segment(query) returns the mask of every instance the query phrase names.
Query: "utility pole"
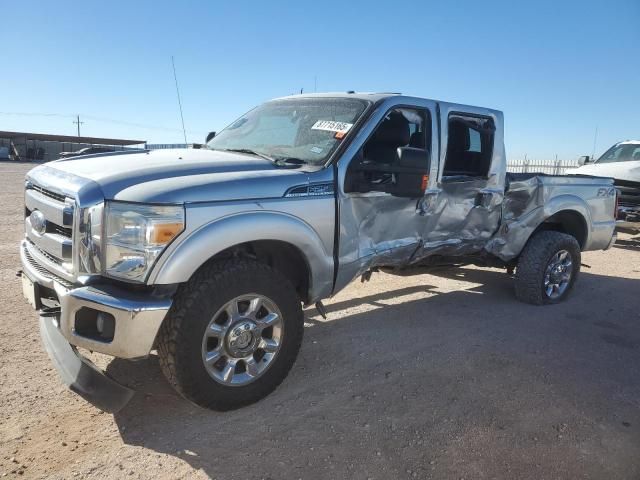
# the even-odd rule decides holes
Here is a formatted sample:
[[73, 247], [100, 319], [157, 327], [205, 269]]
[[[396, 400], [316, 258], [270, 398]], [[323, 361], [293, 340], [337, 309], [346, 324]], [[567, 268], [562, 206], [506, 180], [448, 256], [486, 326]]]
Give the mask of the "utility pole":
[[79, 115], [77, 115], [77, 120], [71, 123], [77, 124], [77, 136], [80, 137], [80, 125], [84, 123], [85, 122], [81, 122], [79, 118]]

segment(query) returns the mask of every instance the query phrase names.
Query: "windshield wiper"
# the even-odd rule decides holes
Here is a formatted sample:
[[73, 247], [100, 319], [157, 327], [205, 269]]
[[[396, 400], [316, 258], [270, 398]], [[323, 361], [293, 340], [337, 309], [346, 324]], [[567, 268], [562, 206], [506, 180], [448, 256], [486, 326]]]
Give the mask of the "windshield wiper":
[[224, 151], [230, 152], [243, 153], [252, 155], [257, 156], [270, 161], [274, 163], [276, 163], [275, 159], [263, 153], [250, 149], [243, 148], [240, 148], [236, 149], [221, 149]]
[[279, 166], [297, 166], [306, 164], [307, 162], [299, 158], [291, 157], [280, 157], [276, 159], [275, 160], [275, 164]]

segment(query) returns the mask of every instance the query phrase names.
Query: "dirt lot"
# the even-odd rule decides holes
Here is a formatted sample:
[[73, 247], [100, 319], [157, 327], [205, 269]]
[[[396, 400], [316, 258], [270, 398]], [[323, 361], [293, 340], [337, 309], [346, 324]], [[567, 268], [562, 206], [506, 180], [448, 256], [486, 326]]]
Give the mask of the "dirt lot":
[[640, 236], [623, 235], [612, 251], [585, 253], [583, 273], [569, 302], [543, 309], [516, 302], [509, 277], [501, 271], [470, 268], [403, 279], [378, 273], [368, 284], [354, 284], [328, 303], [329, 317], [325, 322], [310, 308], [302, 352], [290, 376], [276, 392], [258, 404], [231, 413], [214, 413], [198, 409], [174, 394], [163, 379], [155, 357], [136, 363], [96, 358], [114, 378], [138, 390], [132, 402], [115, 416], [102, 413], [62, 387], [40, 343], [36, 317], [20, 296], [18, 243], [22, 235], [22, 179], [29, 166], [0, 163], [1, 218], [0, 263], [0, 476], [11, 478], [209, 478], [227, 479], [352, 478], [356, 479], [423, 478], [640, 479]]

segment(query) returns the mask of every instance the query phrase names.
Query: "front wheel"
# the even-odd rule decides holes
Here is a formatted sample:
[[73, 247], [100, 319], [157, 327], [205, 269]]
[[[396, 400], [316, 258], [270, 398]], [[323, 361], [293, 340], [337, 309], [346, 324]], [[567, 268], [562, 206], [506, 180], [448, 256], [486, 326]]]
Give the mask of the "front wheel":
[[518, 261], [515, 278], [515, 292], [518, 299], [524, 302], [537, 305], [553, 304], [565, 300], [572, 288], [580, 271], [581, 259], [580, 247], [574, 236], [555, 231], [541, 231], [534, 235], [526, 245]]
[[158, 346], [161, 367], [165, 375], [174, 388], [187, 399], [203, 407], [218, 410], [234, 409], [260, 400], [276, 388], [286, 376], [295, 360], [301, 344], [303, 332], [303, 317], [300, 300], [292, 284], [279, 272], [264, 264], [250, 260], [234, 259], [206, 266], [178, 291], [171, 310], [161, 330]]

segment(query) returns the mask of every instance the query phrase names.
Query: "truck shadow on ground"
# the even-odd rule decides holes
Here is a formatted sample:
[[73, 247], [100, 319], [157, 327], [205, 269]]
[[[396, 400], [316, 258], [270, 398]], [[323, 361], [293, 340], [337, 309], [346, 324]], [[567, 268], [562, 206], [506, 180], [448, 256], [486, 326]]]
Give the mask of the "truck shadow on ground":
[[[640, 361], [636, 351], [640, 341], [640, 327], [637, 323], [637, 293], [640, 281], [583, 273], [570, 301], [546, 308], [521, 304], [513, 298], [511, 279], [503, 272], [462, 268], [437, 273], [466, 283], [464, 289], [445, 293], [430, 285], [417, 285], [328, 304], [329, 318], [326, 322], [310, 308], [304, 342], [298, 361], [283, 384], [263, 401], [236, 411], [221, 413], [203, 410], [182, 399], [166, 384], [155, 356], [140, 362], [112, 361], [107, 373], [138, 391], [128, 406], [114, 416], [124, 443], [177, 456], [213, 478], [289, 478], [313, 471], [319, 477], [343, 478], [348, 476], [384, 478], [407, 477], [406, 470], [423, 475], [449, 476], [445, 466], [471, 454], [467, 449], [477, 432], [484, 432], [481, 463], [506, 464], [511, 457], [515, 465], [535, 452], [550, 451], [599, 466], [613, 460], [632, 463], [621, 444], [640, 445]], [[558, 442], [556, 423], [571, 426], [574, 437], [593, 435], [597, 424], [604, 429], [595, 435], [614, 435], [617, 443], [594, 441], [588, 461], [580, 451], [580, 443]]]
[[627, 238], [618, 238], [614, 246], [616, 248], [629, 250], [636, 251], [640, 251], [640, 234], [637, 232], [632, 232], [637, 235]]

